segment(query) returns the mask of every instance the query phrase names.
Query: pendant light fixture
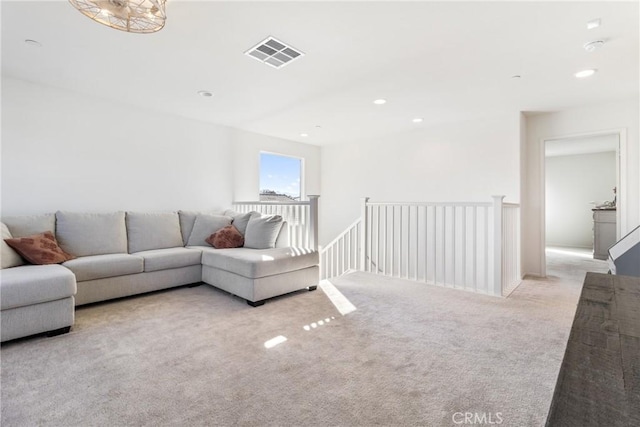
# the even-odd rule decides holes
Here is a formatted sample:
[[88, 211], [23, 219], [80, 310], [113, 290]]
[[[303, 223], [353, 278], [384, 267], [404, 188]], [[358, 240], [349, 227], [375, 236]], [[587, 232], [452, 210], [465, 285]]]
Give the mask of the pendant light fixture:
[[128, 32], [139, 33], [153, 33], [163, 28], [165, 24], [166, 16], [165, 10], [166, 0], [68, 0], [73, 6], [86, 16], [96, 21], [109, 27]]

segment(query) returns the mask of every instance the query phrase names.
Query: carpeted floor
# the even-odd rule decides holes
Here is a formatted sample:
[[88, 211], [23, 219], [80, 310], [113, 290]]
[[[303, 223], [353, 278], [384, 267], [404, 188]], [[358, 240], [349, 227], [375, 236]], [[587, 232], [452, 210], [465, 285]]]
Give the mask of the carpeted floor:
[[[476, 413], [508, 426], [537, 426], [544, 425], [580, 290], [584, 268], [606, 270], [602, 263], [571, 261], [567, 265], [551, 254], [548, 280], [526, 280], [507, 300], [360, 273], [351, 274], [324, 284], [324, 289], [282, 297], [257, 308], [209, 286], [182, 288], [78, 309], [72, 333], [52, 338], [40, 337], [7, 343], [0, 349], [2, 426], [53, 425], [67, 426], [176, 425], [223, 425], [338, 426], [399, 425], [455, 426], [464, 412]], [[344, 297], [341, 305], [335, 295]], [[328, 296], [336, 300], [340, 311]]]

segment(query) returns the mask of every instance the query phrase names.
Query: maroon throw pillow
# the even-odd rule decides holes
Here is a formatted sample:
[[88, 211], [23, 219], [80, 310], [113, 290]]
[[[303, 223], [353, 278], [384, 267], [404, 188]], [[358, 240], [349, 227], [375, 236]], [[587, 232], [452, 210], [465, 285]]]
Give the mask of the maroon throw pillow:
[[58, 264], [76, 258], [75, 256], [67, 253], [60, 248], [56, 239], [52, 232], [48, 231], [34, 235], [18, 238], [5, 239], [5, 242], [30, 263], [39, 265], [52, 264]]
[[209, 236], [205, 241], [212, 246], [217, 249], [232, 248], [242, 247], [244, 244], [244, 238], [235, 226], [229, 225], [218, 230]]

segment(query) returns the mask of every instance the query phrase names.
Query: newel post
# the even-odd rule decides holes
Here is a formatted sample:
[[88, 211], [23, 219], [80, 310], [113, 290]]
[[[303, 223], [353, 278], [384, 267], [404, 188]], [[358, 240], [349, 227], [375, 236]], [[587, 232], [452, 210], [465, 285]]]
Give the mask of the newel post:
[[310, 204], [309, 207], [310, 208], [309, 213], [310, 242], [310, 247], [315, 250], [318, 250], [318, 245], [319, 241], [318, 236], [318, 199], [321, 195], [308, 195]]
[[502, 284], [503, 280], [502, 275], [502, 227], [503, 203], [504, 195], [492, 195], [493, 200], [494, 232], [493, 234], [494, 238], [493, 246], [494, 250], [494, 286], [493, 293], [497, 296], [502, 296]]
[[360, 267], [361, 271], [366, 271], [366, 259], [367, 237], [368, 221], [367, 208], [367, 204], [370, 197], [365, 197], [361, 199], [361, 214], [360, 247], [360, 251], [359, 255], [360, 259]]

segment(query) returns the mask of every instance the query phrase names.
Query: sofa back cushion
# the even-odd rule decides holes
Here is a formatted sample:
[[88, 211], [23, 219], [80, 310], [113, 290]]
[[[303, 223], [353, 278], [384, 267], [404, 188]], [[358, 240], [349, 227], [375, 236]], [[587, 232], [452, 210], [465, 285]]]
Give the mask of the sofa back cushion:
[[282, 226], [275, 243], [275, 247], [277, 248], [290, 247], [289, 229], [287, 221], [283, 221]]
[[189, 246], [208, 246], [206, 239], [217, 231], [231, 224], [232, 218], [228, 216], [211, 214], [199, 214], [196, 218], [190, 235], [187, 244]]
[[151, 213], [127, 212], [126, 217], [126, 224], [128, 240], [128, 252], [132, 253], [155, 249], [162, 249], [183, 246], [182, 236], [180, 226], [179, 216], [176, 212], [162, 213]]
[[5, 242], [5, 239], [12, 239], [12, 236], [8, 228], [4, 223], [0, 223], [0, 227], [1, 237], [2, 241], [0, 242], [1, 248], [1, 268], [3, 269], [18, 266], [26, 264], [19, 254]]
[[81, 213], [57, 211], [56, 216], [56, 235], [61, 248], [69, 254], [77, 256], [85, 256], [118, 253], [127, 253], [127, 237], [124, 212], [100, 213]]
[[178, 210], [181, 231], [183, 240], [183, 244], [186, 246], [193, 229], [197, 216], [202, 214], [213, 215], [223, 215], [223, 212], [217, 212], [211, 211], [207, 212], [201, 211], [186, 211], [180, 210], [179, 212]]
[[252, 216], [262, 216], [258, 211], [253, 211], [246, 213], [239, 213], [235, 211], [231, 210], [226, 210], [224, 215], [232, 217], [232, 223], [235, 228], [244, 236], [246, 231], [247, 224]]
[[13, 216], [3, 217], [2, 221], [8, 228], [13, 238], [29, 236], [47, 231], [49, 231], [55, 234], [56, 224], [56, 216], [52, 213], [48, 214], [25, 216]]
[[277, 238], [281, 230], [283, 223], [283, 218], [279, 215], [270, 215], [266, 216], [252, 216], [249, 220], [246, 228], [244, 247], [256, 249], [263, 249], [274, 248], [276, 243]]

